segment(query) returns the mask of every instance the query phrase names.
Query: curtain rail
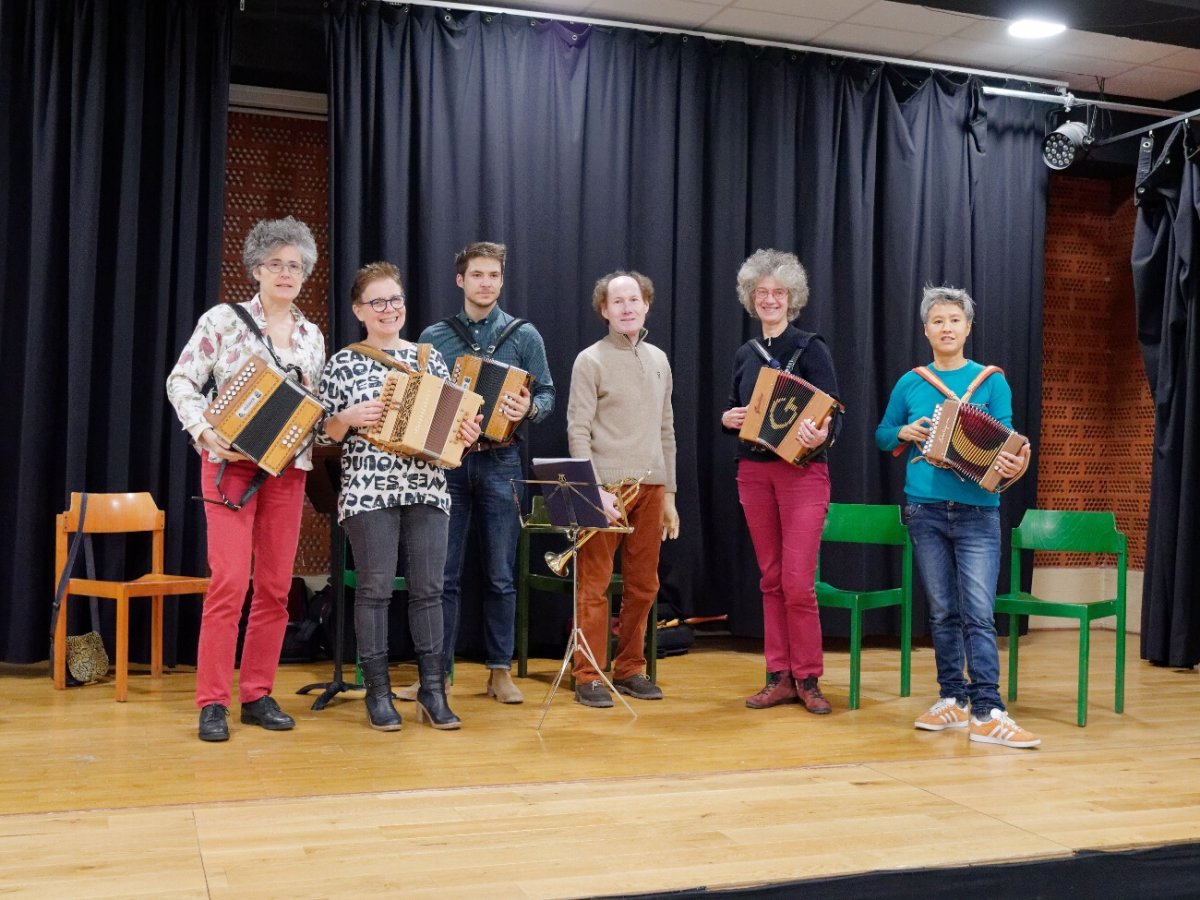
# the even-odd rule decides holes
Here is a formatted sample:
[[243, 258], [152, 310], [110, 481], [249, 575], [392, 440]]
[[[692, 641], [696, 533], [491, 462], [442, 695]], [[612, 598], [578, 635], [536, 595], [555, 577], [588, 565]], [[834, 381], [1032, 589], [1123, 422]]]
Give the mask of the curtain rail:
[[717, 41], [729, 41], [758, 46], [774, 47], [804, 53], [814, 53], [907, 67], [965, 74], [997, 79], [1012, 80], [1045, 85], [1064, 92], [1070, 86], [1066, 81], [949, 65], [920, 60], [884, 56], [802, 44], [796, 44], [728, 34], [697, 31], [685, 29], [513, 8], [507, 8], [430, 0], [381, 0], [391, 5], [402, 6], [410, 5], [521, 16], [542, 20], [551, 20], [690, 36]]

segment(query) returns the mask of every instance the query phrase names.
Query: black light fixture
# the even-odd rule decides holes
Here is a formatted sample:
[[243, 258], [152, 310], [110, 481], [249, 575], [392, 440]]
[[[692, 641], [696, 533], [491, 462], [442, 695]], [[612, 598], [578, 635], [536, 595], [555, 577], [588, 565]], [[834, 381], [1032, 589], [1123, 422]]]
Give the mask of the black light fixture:
[[1049, 168], [1059, 171], [1064, 170], [1086, 155], [1093, 142], [1090, 124], [1080, 121], [1068, 121], [1059, 126], [1044, 139], [1042, 146], [1043, 160]]

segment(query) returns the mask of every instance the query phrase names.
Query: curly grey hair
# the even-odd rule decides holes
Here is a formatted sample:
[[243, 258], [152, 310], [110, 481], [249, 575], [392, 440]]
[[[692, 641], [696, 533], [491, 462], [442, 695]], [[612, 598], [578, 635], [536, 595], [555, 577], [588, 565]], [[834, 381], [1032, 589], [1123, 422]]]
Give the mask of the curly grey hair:
[[927, 284], [924, 288], [920, 309], [920, 319], [923, 324], [927, 324], [929, 312], [934, 305], [941, 304], [952, 304], [962, 308], [968, 324], [972, 324], [974, 316], [974, 302], [966, 290], [955, 288], [951, 286], [936, 286]]
[[291, 216], [280, 219], [266, 219], [258, 221], [247, 234], [243, 247], [243, 263], [248, 276], [253, 280], [253, 270], [266, 261], [272, 253], [284, 246], [295, 246], [300, 252], [305, 278], [310, 276], [317, 262], [317, 247], [312, 233], [307, 225]]
[[794, 320], [809, 301], [809, 289], [807, 275], [795, 254], [771, 249], [759, 249], [742, 263], [737, 275], [739, 301], [752, 318], [757, 318], [754, 302], [754, 293], [760, 281], [771, 275], [789, 290], [787, 310], [787, 321]]

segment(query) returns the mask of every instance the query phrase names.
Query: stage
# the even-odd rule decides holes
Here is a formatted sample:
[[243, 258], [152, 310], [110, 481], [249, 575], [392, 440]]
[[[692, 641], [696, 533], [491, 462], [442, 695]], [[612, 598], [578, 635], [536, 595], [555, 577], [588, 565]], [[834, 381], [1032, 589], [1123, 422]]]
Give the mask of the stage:
[[[966, 732], [916, 732], [910, 722], [937, 697], [931, 648], [914, 648], [912, 697], [899, 698], [898, 652], [883, 644], [864, 651], [862, 709], [847, 711], [848, 658], [843, 645], [828, 641], [823, 686], [834, 714], [816, 718], [795, 705], [753, 712], [742, 703], [762, 682], [762, 659], [755, 642], [702, 636], [691, 654], [659, 661], [664, 702], [634, 702], [636, 721], [621, 707], [586, 710], [561, 689], [539, 734], [535, 727], [556, 660], [532, 660], [523, 706], [502, 706], [484, 695], [486, 672], [479, 664], [460, 664], [451, 702], [465, 724], [460, 732], [439, 732], [417, 724], [410, 703], [396, 703], [406, 721], [400, 734], [371, 731], [358, 694], [344, 695], [318, 713], [294, 689], [330, 677], [328, 663], [281, 667], [275, 697], [299, 722], [293, 733], [272, 733], [238, 723], [235, 702], [228, 744], [205, 744], [195, 739], [194, 674], [181, 668], [157, 681], [135, 666], [127, 704], [114, 703], [112, 682], [55, 692], [44, 667], [0, 667], [0, 751], [4, 753], [0, 821], [0, 892], [43, 897], [309, 897], [360, 896], [565, 897], [778, 884], [852, 873], [1064, 858], [1080, 850], [1116, 850], [1200, 840], [1200, 725], [1197, 672], [1154, 668], [1138, 660], [1136, 635], [1130, 639], [1125, 714], [1112, 712], [1112, 633], [1094, 632], [1088, 726], [1074, 725], [1076, 632], [1040, 630], [1021, 642], [1022, 697], [1010, 707], [1015, 719], [1043, 737], [1042, 748], [1024, 751], [968, 742]], [[393, 680], [406, 684], [414, 666], [394, 665]]]

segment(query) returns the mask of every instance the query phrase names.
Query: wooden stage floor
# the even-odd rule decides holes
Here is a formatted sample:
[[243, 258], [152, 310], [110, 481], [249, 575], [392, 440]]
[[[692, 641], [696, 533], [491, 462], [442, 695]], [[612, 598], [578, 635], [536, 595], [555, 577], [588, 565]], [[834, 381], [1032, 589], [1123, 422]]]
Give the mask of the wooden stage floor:
[[[752, 712], [742, 702], [761, 683], [762, 661], [754, 643], [704, 637], [690, 654], [659, 662], [665, 702], [635, 703], [636, 721], [619, 705], [610, 710], [584, 709], [561, 689], [540, 733], [534, 728], [556, 661], [536, 660], [523, 706], [502, 706], [484, 696], [485, 670], [477, 664], [461, 664], [452, 704], [465, 723], [460, 732], [438, 732], [417, 724], [403, 703], [404, 731], [388, 734], [368, 729], [361, 701], [345, 694], [320, 713], [292, 692], [301, 685], [330, 677], [327, 664], [281, 667], [276, 696], [299, 723], [292, 733], [271, 733], [237, 723], [235, 706], [228, 744], [204, 744], [195, 739], [194, 674], [180, 670], [159, 680], [135, 673], [126, 705], [114, 703], [111, 683], [55, 692], [43, 667], [0, 667], [0, 893], [44, 897], [563, 897], [753, 885], [856, 872], [1061, 857], [1080, 849], [1115, 849], [1200, 840], [1200, 686], [1196, 672], [1153, 668], [1137, 659], [1137, 637], [1130, 638], [1125, 715], [1112, 712], [1112, 634], [1094, 635], [1089, 726], [1075, 727], [1075, 633], [1040, 631], [1021, 643], [1023, 697], [1011, 706], [1015, 718], [1044, 737], [1041, 749], [1019, 750], [969, 743], [965, 732], [918, 733], [910, 722], [936, 698], [932, 649], [914, 651], [913, 697], [898, 697], [898, 653], [885, 646], [865, 651], [862, 709], [847, 711], [848, 658], [843, 648], [827, 651], [824, 687], [835, 713], [815, 718], [796, 705]], [[414, 668], [396, 665], [392, 677], [403, 684]]]

